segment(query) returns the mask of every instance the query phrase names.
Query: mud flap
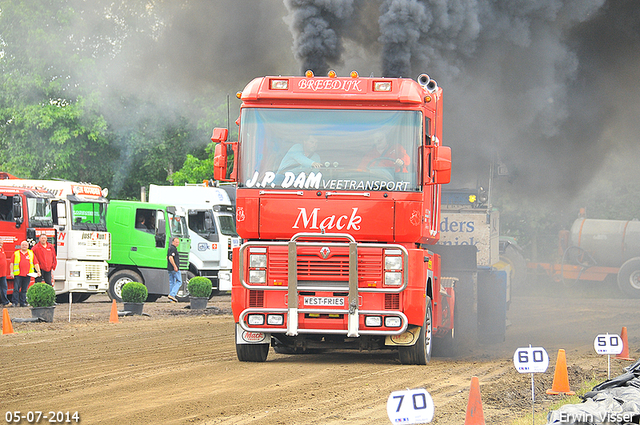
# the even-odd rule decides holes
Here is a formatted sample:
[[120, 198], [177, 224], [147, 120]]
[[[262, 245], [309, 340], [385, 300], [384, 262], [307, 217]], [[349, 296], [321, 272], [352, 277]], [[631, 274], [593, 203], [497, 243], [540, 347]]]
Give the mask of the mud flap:
[[269, 333], [248, 331], [243, 330], [240, 325], [236, 323], [236, 344], [263, 344], [271, 342], [271, 334]]
[[507, 280], [508, 276], [506, 271], [488, 267], [484, 268], [479, 268], [478, 275], [478, 339], [480, 343], [490, 344], [503, 342], [505, 340], [506, 330], [507, 291]]

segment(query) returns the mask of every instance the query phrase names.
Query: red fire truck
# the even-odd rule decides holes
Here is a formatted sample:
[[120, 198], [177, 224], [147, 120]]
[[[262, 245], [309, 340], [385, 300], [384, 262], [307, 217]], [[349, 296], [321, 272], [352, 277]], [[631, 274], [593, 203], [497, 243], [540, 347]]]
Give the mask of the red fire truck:
[[451, 149], [442, 145], [442, 89], [424, 73], [416, 81], [399, 78], [360, 78], [356, 72], [343, 79], [331, 71], [327, 77], [316, 77], [309, 71], [304, 77], [261, 77], [250, 82], [238, 96], [242, 100], [238, 142], [227, 142], [228, 129], [214, 129], [212, 140], [216, 143], [214, 174], [218, 181], [237, 181], [236, 208], [237, 231], [245, 242], [233, 254], [232, 307], [236, 328], [236, 352], [240, 361], [265, 361], [271, 344], [277, 352], [292, 353], [326, 348], [397, 349], [403, 364], [426, 364], [431, 356], [433, 338], [452, 336], [455, 287], [440, 278], [440, 257], [429, 249], [438, 240], [441, 185], [450, 182]]
[[[28, 241], [32, 248], [42, 234], [47, 235], [50, 243], [56, 245], [56, 235], [52, 220], [51, 201], [53, 197], [49, 192], [38, 189], [0, 186], [0, 239], [7, 257], [7, 267], [12, 263], [15, 250], [20, 249], [20, 243], [24, 240]], [[13, 279], [8, 279], [8, 294], [13, 294]]]

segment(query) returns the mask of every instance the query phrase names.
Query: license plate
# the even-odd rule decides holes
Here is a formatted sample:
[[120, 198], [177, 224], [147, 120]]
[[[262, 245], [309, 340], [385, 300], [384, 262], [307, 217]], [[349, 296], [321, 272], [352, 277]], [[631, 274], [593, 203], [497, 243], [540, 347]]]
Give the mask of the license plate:
[[326, 306], [343, 307], [345, 304], [345, 298], [341, 297], [317, 297], [305, 296], [303, 302], [305, 306]]

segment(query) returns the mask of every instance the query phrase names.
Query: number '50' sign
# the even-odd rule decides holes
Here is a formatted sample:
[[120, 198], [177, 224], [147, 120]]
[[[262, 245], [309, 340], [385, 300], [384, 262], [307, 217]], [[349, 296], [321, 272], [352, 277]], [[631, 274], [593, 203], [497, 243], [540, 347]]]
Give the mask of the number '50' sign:
[[549, 362], [549, 358], [545, 349], [541, 347], [530, 347], [519, 348], [515, 351], [513, 359], [516, 370], [521, 373], [543, 373], [547, 370]]
[[620, 354], [623, 350], [623, 343], [621, 339], [618, 335], [614, 334], [598, 334], [594, 341], [594, 348], [597, 353], [603, 355], [616, 355]]

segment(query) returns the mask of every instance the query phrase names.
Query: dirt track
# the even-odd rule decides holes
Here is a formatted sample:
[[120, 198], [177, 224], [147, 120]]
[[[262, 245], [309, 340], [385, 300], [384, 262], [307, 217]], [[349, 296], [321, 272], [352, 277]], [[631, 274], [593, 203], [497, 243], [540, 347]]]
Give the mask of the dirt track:
[[[597, 356], [592, 348], [595, 335], [606, 332], [620, 333], [622, 326], [627, 326], [632, 357], [637, 357], [640, 335], [639, 300], [586, 298], [572, 299], [524, 296], [514, 298], [508, 315], [511, 325], [508, 329], [506, 342], [495, 346], [477, 346], [463, 359], [435, 358], [426, 366], [401, 366], [393, 352], [335, 352], [326, 354], [280, 355], [271, 350], [266, 363], [241, 363], [236, 360], [229, 295], [214, 297], [206, 314], [188, 311], [185, 304], [171, 304], [161, 301], [144, 305], [149, 317], [121, 317], [118, 324], [109, 323], [111, 304], [105, 296], [94, 296], [85, 303], [73, 304], [70, 323], [68, 305], [58, 305], [53, 323], [13, 323], [14, 334], [0, 336], [0, 354], [6, 368], [0, 386], [0, 403], [2, 416], [8, 411], [78, 412], [82, 424], [387, 424], [386, 401], [392, 390], [425, 387], [434, 399], [436, 412], [433, 424], [463, 424], [471, 376], [479, 376], [484, 412], [487, 424], [510, 424], [515, 417], [531, 411], [530, 375], [520, 375], [513, 368], [512, 357], [516, 348], [531, 345], [545, 347], [551, 359], [547, 373], [536, 375], [536, 411], [541, 411], [553, 398], [543, 393], [552, 385], [557, 349], [566, 349], [571, 389], [582, 379], [606, 379], [606, 357]], [[29, 308], [14, 308], [8, 310], [12, 318], [31, 317]], [[612, 359], [612, 375], [617, 375], [629, 363]]]

